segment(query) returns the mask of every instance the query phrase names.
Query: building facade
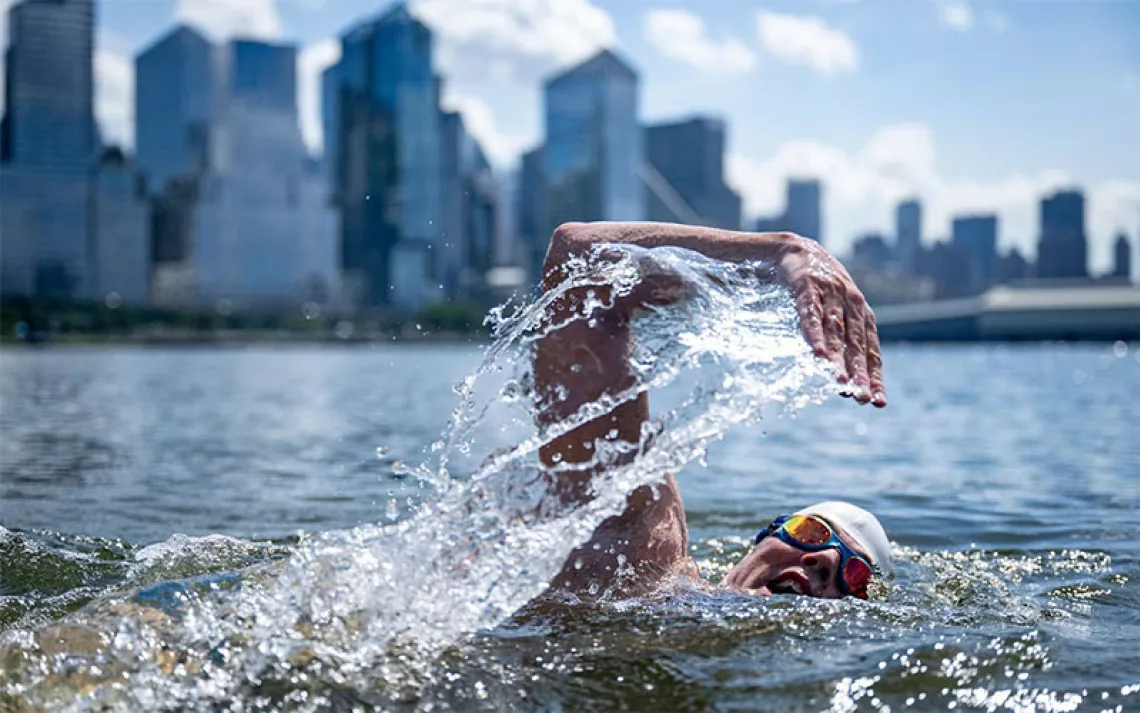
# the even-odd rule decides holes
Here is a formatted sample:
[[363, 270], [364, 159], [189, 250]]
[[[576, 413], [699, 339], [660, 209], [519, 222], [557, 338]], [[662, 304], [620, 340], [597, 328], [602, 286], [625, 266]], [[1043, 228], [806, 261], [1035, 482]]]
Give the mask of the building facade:
[[638, 75], [629, 65], [609, 50], [604, 51], [547, 81], [544, 90], [546, 140], [543, 147], [544, 201], [545, 227], [541, 232], [549, 236], [559, 224], [569, 221], [609, 220], [643, 220], [646, 214], [643, 172], [644, 152], [639, 120]]
[[[657, 190], [652, 180], [647, 181], [646, 206], [649, 220], [671, 220], [690, 212], [695, 217], [694, 223], [738, 231], [741, 220], [741, 197], [724, 181], [724, 161], [726, 133], [724, 120], [710, 117], [695, 117], [687, 120], [645, 127], [645, 158], [649, 167], [668, 183], [669, 191]], [[673, 194], [683, 202], [681, 208], [670, 206]]]
[[92, 297], [108, 304], [146, 305], [149, 301], [151, 249], [150, 240], [150, 213], [141, 176], [135, 172], [120, 149], [109, 149], [101, 158], [92, 179], [91, 198], [93, 241]]
[[784, 229], [823, 243], [823, 232], [821, 208], [822, 194], [822, 183], [817, 179], [789, 179], [786, 186], [786, 207], [784, 219]]
[[1131, 280], [1132, 248], [1127, 235], [1122, 231], [1117, 237], [1114, 243], [1113, 254], [1113, 267], [1111, 275], [1115, 278], [1127, 281]]
[[135, 86], [136, 166], [145, 174], [149, 194], [159, 195], [166, 191], [171, 179], [201, 174], [210, 164], [211, 138], [210, 131], [215, 99], [215, 54], [211, 43], [196, 30], [184, 25], [176, 28], [143, 50], [135, 59]]
[[21, 0], [8, 10], [9, 39], [5, 65], [5, 114], [0, 130], [0, 160], [22, 166], [86, 169], [95, 158], [99, 142], [93, 107], [94, 78], [93, 73], [94, 20], [95, 10], [94, 0]]
[[896, 208], [895, 214], [896, 238], [896, 252], [900, 274], [907, 276], [913, 276], [917, 274], [919, 256], [922, 250], [922, 207], [920, 201], [912, 199], [900, 203]]
[[1000, 278], [1000, 268], [997, 250], [997, 215], [979, 215], [953, 218], [951, 244], [960, 251], [965, 260], [966, 270], [956, 277], [964, 289], [964, 294], [979, 294], [998, 282]]
[[326, 72], [323, 115], [334, 119], [336, 136], [330, 144], [335, 196], [341, 212], [342, 268], [352, 302], [362, 306], [385, 305], [415, 309], [440, 296], [436, 250], [442, 231], [442, 160], [437, 78], [432, 70], [432, 34], [400, 4], [374, 19], [359, 24], [342, 36], [342, 57], [335, 69]]
[[22, 0], [8, 10], [9, 31], [5, 67], [5, 114], [0, 123], [0, 293], [87, 299], [92, 293], [91, 255], [90, 174], [98, 144], [93, 108], [93, 76], [92, 65], [94, 0]]
[[522, 155], [517, 176], [517, 187], [515, 191], [515, 230], [518, 236], [520, 259], [531, 283], [538, 283], [541, 278], [541, 268], [548, 247], [550, 235], [546, 218], [545, 197], [546, 180], [543, 166], [544, 146], [541, 145]]
[[487, 300], [486, 276], [495, 263], [496, 240], [499, 224], [499, 189], [481, 145], [466, 129], [462, 116], [457, 112], [446, 112], [441, 115], [441, 150], [443, 162], [442, 178], [443, 184], [442, 234], [438, 245], [441, 282], [445, 298], [482, 301]]
[[225, 300], [240, 306], [280, 306], [310, 302], [333, 302], [339, 294], [336, 242], [337, 223], [320, 165], [310, 160], [301, 135], [296, 104], [295, 46], [237, 39], [219, 49], [217, 62], [219, 80], [211, 125], [210, 167], [202, 177], [193, 214], [193, 242], [188, 258], [192, 267], [195, 301], [210, 303]]
[[1037, 277], [1045, 279], [1084, 279], [1088, 278], [1087, 261], [1087, 240], [1085, 230], [1085, 201], [1083, 193], [1077, 190], [1057, 191], [1042, 199], [1040, 209], [1040, 237], [1038, 245]]

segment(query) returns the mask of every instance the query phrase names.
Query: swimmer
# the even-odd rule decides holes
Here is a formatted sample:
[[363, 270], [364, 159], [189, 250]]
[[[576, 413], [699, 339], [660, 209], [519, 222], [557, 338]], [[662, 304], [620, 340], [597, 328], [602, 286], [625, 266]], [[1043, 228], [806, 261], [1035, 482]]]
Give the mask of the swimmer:
[[[731, 262], [767, 261], [793, 293], [804, 337], [817, 355], [834, 363], [844, 394], [861, 404], [886, 405], [881, 356], [874, 314], [845, 268], [817, 242], [789, 233], [748, 233], [661, 223], [566, 223], [554, 231], [543, 268], [543, 288], [549, 292], [566, 278], [563, 267], [572, 257], [586, 256], [596, 244], [632, 244], [647, 248], [671, 246], [689, 249], [714, 259]], [[890, 572], [890, 547], [882, 526], [872, 514], [850, 503], [822, 502], [780, 517], [757, 535], [752, 550], [728, 572], [722, 584], [737, 590], [764, 595], [783, 593], [827, 598], [866, 597], [869, 582]], [[643, 486], [629, 494], [624, 512], [603, 522], [590, 541], [573, 552], [553, 583], [556, 588], [584, 590], [590, 583], [642, 591], [671, 572], [700, 579], [697, 563], [688, 556], [687, 524], [678, 486], [672, 474], [655, 489]], [[633, 336], [629, 324], [637, 310], [649, 304], [663, 305], [683, 298], [684, 286], [664, 275], [651, 275], [592, 324], [579, 320], [548, 333], [537, 345], [534, 374], [540, 395], [560, 388], [566, 399], [547, 399], [539, 418], [550, 423], [573, 414], [580, 406], [627, 387], [634, 381], [628, 361]], [[546, 465], [590, 461], [595, 441], [611, 438], [637, 443], [650, 409], [645, 393], [549, 443], [539, 454]], [[559, 494], [568, 503], [587, 499], [592, 470], [560, 474]], [[553, 319], [579, 308], [585, 295], [572, 290], [554, 305]], [[627, 566], [621, 582], [615, 578], [617, 552], [625, 555]]]

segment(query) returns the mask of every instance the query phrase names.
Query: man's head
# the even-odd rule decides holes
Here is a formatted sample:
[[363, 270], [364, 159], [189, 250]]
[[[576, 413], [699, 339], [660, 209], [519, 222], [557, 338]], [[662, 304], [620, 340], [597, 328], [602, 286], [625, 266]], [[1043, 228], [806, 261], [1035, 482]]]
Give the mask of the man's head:
[[863, 559], [884, 576], [890, 573], [890, 546], [886, 534], [878, 520], [866, 510], [845, 502], [830, 501], [816, 504], [779, 519], [757, 537], [756, 546], [727, 573], [724, 584], [761, 594], [790, 593], [834, 599], [849, 594], [860, 596], [865, 594], [866, 568]]

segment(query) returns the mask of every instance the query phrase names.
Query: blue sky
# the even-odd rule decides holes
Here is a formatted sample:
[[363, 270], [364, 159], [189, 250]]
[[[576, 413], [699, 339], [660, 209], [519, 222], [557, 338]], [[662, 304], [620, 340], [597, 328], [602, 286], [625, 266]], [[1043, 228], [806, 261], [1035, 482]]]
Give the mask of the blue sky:
[[[949, 216], [962, 211], [995, 211], [1001, 216], [1001, 243], [1033, 253], [1037, 230], [1037, 199], [1043, 191], [1078, 183], [1088, 191], [1093, 267], [1106, 268], [1112, 238], [1122, 228], [1136, 241], [1140, 226], [1140, 3], [1129, 0], [819, 0], [670, 2], [659, 0], [412, 0], [411, 7], [436, 30], [437, 65], [448, 79], [445, 101], [459, 109], [500, 166], [541, 140], [541, 79], [606, 45], [618, 49], [641, 73], [643, 119], [656, 120], [696, 113], [722, 114], [730, 125], [729, 173], [752, 215], [780, 209], [783, 180], [790, 175], [819, 175], [825, 182], [825, 242], [842, 253], [859, 231], [890, 229], [893, 203], [916, 194], [926, 203], [925, 232], [928, 239], [947, 235]], [[301, 109], [307, 137], [316, 148], [319, 143], [314, 78], [339, 52], [335, 36], [356, 20], [387, 8], [390, 0], [103, 0], [99, 9], [99, 115], [106, 134], [131, 143], [132, 56], [182, 17], [219, 38], [239, 34], [296, 41], [301, 48]]]

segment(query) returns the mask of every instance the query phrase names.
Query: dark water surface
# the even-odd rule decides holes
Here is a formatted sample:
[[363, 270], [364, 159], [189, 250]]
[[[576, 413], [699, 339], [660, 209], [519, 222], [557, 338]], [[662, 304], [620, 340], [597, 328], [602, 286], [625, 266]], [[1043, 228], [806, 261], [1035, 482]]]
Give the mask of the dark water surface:
[[[869, 602], [742, 597], [684, 587], [606, 606], [528, 607], [507, 623], [450, 648], [421, 682], [396, 694], [378, 671], [375, 692], [340, 686], [337, 675], [280, 681], [278, 688], [252, 688], [244, 708], [303, 707], [323, 695], [327, 707], [433, 708], [851, 710], [881, 709], [1140, 710], [1140, 344], [940, 347], [890, 346], [885, 354], [890, 407], [878, 412], [838, 399], [731, 434], [708, 451], [707, 466], [693, 465], [680, 475], [695, 555], [713, 580], [744, 552], [752, 535], [775, 516], [816, 500], [844, 498], [877, 512], [898, 549], [897, 576], [890, 591]], [[420, 495], [398, 464], [421, 462], [456, 404], [452, 387], [479, 363], [481, 347], [398, 347], [199, 349], [74, 348], [0, 351], [0, 527], [0, 630], [41, 629], [113, 592], [130, 590], [135, 603], [148, 606], [170, 593], [163, 586], [224, 588], [209, 577], [287, 559], [300, 534], [404, 519]], [[0, 650], [0, 708], [22, 706], [20, 659]], [[509, 430], [485, 437], [508, 446], [517, 435]], [[82, 681], [59, 685], [82, 691]]]

